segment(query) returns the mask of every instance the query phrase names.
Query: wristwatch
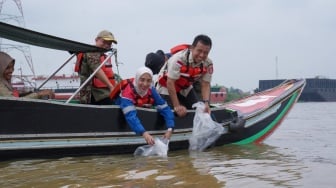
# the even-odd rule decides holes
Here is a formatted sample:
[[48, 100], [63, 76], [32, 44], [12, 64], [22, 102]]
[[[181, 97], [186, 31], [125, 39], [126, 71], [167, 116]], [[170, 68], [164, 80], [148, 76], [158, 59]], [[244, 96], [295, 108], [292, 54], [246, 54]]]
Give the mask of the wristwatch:
[[207, 103], [210, 104], [210, 101], [208, 100], [203, 100], [203, 103]]

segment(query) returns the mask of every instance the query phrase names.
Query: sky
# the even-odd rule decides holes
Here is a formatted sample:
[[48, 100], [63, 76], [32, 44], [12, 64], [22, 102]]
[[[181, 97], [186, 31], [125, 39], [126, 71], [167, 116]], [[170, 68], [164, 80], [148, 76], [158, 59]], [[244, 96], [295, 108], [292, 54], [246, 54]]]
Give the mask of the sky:
[[[214, 69], [212, 85], [216, 84], [250, 91], [258, 87], [259, 80], [274, 79], [309, 78], [319, 76], [327, 78], [336, 79], [336, 1], [332, 0], [204, 0], [118, 0], [21, 0], [23, 10], [25, 27], [29, 29], [63, 38], [94, 45], [94, 40], [99, 31], [106, 29], [111, 31], [118, 40], [118, 44], [114, 46], [118, 51], [118, 61], [124, 63], [114, 70], [124, 78], [133, 77], [137, 68], [143, 66], [146, 54], [161, 49], [166, 52], [175, 45], [185, 43], [191, 43], [197, 34], [206, 34], [212, 39], [213, 45], [209, 56], [214, 64]], [[30, 49], [36, 75], [50, 75], [70, 57], [68, 52], [31, 46]], [[13, 0], [5, 0], [1, 10], [3, 14], [21, 15]], [[20, 68], [27, 70], [24, 57], [17, 56], [16, 74]], [[74, 62], [70, 63], [59, 74], [73, 74]], [[10, 55], [14, 56], [15, 52], [9, 51]], [[5, 21], [8, 23], [17, 24], [11, 21]]]

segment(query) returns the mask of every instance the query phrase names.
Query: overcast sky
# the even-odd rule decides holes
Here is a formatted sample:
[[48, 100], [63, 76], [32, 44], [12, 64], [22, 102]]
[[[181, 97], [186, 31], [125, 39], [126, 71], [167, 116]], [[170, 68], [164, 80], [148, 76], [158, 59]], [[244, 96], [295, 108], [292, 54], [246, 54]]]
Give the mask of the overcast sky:
[[[329, 78], [336, 79], [336, 0], [330, 0], [189, 0], [173, 0], [167, 1], [157, 0], [27, 0], [22, 0], [24, 19], [26, 28], [56, 36], [90, 44], [94, 44], [94, 39], [99, 31], [105, 29], [112, 31], [118, 41], [118, 45], [114, 46], [118, 49], [118, 59], [125, 64], [119, 66], [119, 72], [123, 79], [134, 75], [135, 69], [143, 65], [146, 54], [157, 49], [168, 51], [171, 47], [181, 43], [191, 43], [194, 37], [199, 34], [205, 34], [211, 37], [213, 46], [209, 56], [214, 62], [214, 72], [212, 84], [217, 84], [249, 91], [258, 87], [258, 81], [263, 79], [308, 78], [320, 75]], [[69, 56], [68, 52], [31, 47], [31, 54], [33, 59], [36, 75], [48, 75], [58, 68]], [[2, 13], [20, 15], [13, 1], [6, 0], [2, 8]], [[73, 63], [64, 69], [63, 73], [71, 74], [73, 69]], [[24, 57], [16, 57], [21, 67], [24, 67]]]

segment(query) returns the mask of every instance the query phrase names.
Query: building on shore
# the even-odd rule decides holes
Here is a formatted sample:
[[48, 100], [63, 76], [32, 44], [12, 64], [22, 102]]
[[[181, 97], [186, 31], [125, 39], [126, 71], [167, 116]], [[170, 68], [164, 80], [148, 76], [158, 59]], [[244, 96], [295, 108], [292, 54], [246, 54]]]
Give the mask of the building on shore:
[[226, 100], [227, 94], [226, 88], [224, 86], [220, 86], [214, 85], [216, 86], [211, 86], [211, 90], [210, 101], [212, 104], [218, 103], [222, 103]]

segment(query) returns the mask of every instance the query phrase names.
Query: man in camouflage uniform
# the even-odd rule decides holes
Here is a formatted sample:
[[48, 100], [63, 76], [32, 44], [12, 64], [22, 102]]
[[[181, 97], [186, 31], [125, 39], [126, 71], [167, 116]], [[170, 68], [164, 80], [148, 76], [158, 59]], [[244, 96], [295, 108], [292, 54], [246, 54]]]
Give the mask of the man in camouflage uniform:
[[[114, 87], [114, 83], [110, 80], [115, 78], [109, 78], [103, 70], [102, 67], [95, 75], [93, 79], [92, 79], [84, 86], [80, 92], [80, 102], [84, 104], [107, 105], [112, 105], [113, 103], [109, 96]], [[85, 53], [82, 60], [80, 67], [79, 75], [80, 75], [81, 84], [85, 82], [95, 70], [99, 67], [102, 62], [102, 56], [107, 56], [100, 52], [91, 52], [89, 53]], [[97, 34], [97, 36], [95, 40], [97, 48], [98, 47], [107, 49], [111, 49], [113, 43], [117, 44], [116, 40], [111, 32], [104, 30]], [[97, 79], [106, 87], [95, 87], [94, 80]], [[109, 67], [112, 72], [112, 65], [110, 61], [105, 63], [110, 63]]]

